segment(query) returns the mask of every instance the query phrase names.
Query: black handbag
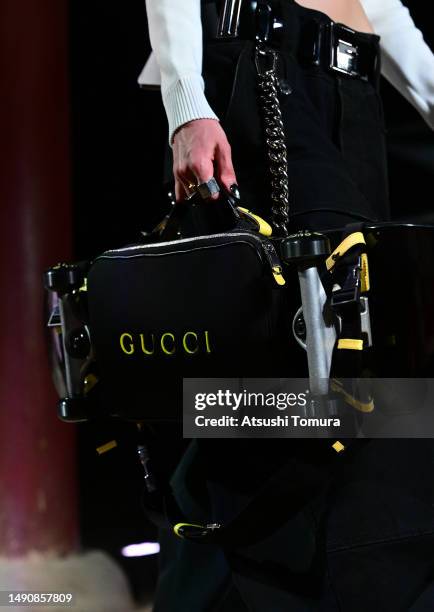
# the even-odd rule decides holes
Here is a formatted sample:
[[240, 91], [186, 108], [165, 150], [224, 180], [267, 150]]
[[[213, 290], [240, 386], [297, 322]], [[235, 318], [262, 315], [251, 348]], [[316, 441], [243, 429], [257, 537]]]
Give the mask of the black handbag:
[[58, 330], [60, 322], [65, 338], [53, 342], [60, 398], [59, 417], [71, 421], [83, 420], [102, 413], [143, 421], [181, 419], [180, 404], [183, 377], [283, 377], [305, 375], [304, 360], [291, 359], [291, 352], [296, 343], [290, 330], [289, 291], [284, 290], [290, 285], [297, 294], [295, 303], [299, 302], [297, 281], [286, 283], [275, 242], [288, 233], [288, 183], [284, 134], [277, 89], [276, 52], [259, 43], [255, 53], [260, 101], [263, 112], [271, 184], [270, 213], [272, 226], [242, 207], [231, 195], [222, 193], [219, 200], [206, 202], [195, 198], [175, 205], [165, 220], [139, 243], [103, 253], [88, 265], [55, 267], [47, 272], [45, 282], [52, 295], [50, 326]]
[[197, 198], [177, 205], [159, 229], [138, 243], [103, 253], [93, 261], [87, 275], [87, 288], [90, 336], [99, 372], [101, 399], [111, 413], [127, 418], [150, 421], [181, 418], [182, 377], [288, 376], [291, 341], [287, 286], [278, 254], [271, 238], [271, 227], [264, 221], [242, 208], [227, 194], [216, 201], [205, 202]]

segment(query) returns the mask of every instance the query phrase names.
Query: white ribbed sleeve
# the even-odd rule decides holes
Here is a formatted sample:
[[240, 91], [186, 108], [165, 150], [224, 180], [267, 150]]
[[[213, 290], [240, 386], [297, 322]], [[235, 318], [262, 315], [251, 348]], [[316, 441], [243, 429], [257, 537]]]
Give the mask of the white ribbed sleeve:
[[432, 129], [434, 129], [434, 55], [424, 40], [421, 31], [417, 29], [406, 7], [398, 0], [362, 0], [363, 7], [376, 33], [381, 36], [382, 62], [382, 73], [419, 112]]
[[[200, 14], [200, 0], [146, 0], [150, 37], [154, 53], [139, 77], [139, 84], [146, 85], [152, 80], [154, 85], [158, 82], [154, 58], [160, 71], [162, 97], [168, 119], [170, 142], [176, 129], [190, 120], [202, 118], [218, 119], [204, 96], [204, 83], [202, 77], [202, 30]], [[391, 83], [420, 113], [428, 124], [434, 129], [434, 55], [424, 40], [421, 32], [416, 27], [407, 9], [400, 0], [360, 0], [376, 34], [380, 35], [383, 62], [382, 67], [383, 74]]]
[[201, 74], [190, 74], [192, 75], [180, 77], [177, 81], [166, 88], [162, 87], [162, 94], [164, 104], [169, 121], [169, 129], [170, 141], [172, 140], [173, 134], [178, 127], [191, 120], [202, 118], [218, 119], [209, 105], [204, 94], [204, 82]]
[[202, 32], [200, 0], [146, 0], [146, 5], [151, 45], [154, 52], [161, 74], [161, 91], [169, 125], [169, 142], [172, 142], [173, 135], [177, 128], [190, 120], [205, 118], [219, 120], [208, 103], [204, 94], [204, 82], [202, 76]]

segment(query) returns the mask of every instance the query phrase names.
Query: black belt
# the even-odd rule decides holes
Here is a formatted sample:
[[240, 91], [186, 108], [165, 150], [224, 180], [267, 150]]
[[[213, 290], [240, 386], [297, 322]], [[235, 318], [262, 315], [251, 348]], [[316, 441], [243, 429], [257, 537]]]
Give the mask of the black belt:
[[[302, 65], [311, 64], [316, 65], [327, 71], [338, 73], [351, 77], [376, 82], [380, 71], [379, 37], [374, 34], [358, 32], [342, 24], [334, 22], [322, 13], [293, 4], [295, 8], [294, 18], [300, 17], [300, 28], [295, 54]], [[215, 0], [202, 0], [202, 14], [205, 38], [233, 39], [238, 38], [255, 39], [258, 22], [254, 13], [254, 4], [246, 0], [224, 0], [218, 8]], [[273, 38], [284, 36], [285, 22], [280, 29], [273, 27], [273, 20], [279, 21], [281, 17], [271, 12], [269, 29], [270, 35], [270, 44], [273, 44]], [[279, 2], [272, 0], [268, 2], [259, 2], [258, 5], [268, 4], [277, 14]]]

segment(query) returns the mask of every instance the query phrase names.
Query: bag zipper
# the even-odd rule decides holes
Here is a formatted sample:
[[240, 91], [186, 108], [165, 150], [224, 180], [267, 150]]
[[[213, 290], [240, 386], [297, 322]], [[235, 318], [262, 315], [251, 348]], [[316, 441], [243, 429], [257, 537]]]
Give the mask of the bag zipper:
[[273, 276], [276, 282], [280, 286], [287, 284], [283, 276], [281, 263], [275, 248], [273, 244], [269, 242], [262, 241], [262, 246], [271, 268]]
[[[144, 251], [159, 247], [180, 244], [184, 244], [201, 241], [206, 242], [216, 239], [229, 237], [238, 238], [248, 238], [252, 239], [260, 244], [262, 253], [265, 255], [265, 259], [269, 266], [276, 284], [280, 286], [285, 286], [286, 282], [283, 276], [281, 262], [274, 246], [270, 241], [246, 230], [243, 232], [228, 232], [203, 236], [182, 239], [175, 241], [170, 241], [141, 245], [135, 245], [118, 249], [109, 250], [97, 257], [94, 261], [100, 259], [137, 251]], [[157, 255], [164, 255], [164, 253], [157, 253]], [[146, 255], [145, 252], [140, 254]]]

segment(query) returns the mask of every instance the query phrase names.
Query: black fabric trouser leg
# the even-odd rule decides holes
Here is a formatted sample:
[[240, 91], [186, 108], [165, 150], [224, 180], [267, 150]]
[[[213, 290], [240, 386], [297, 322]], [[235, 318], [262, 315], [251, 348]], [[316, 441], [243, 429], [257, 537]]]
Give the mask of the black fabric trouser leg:
[[[434, 467], [434, 451], [432, 440], [371, 440], [349, 462], [344, 459], [343, 468], [327, 494], [316, 500], [267, 539], [251, 547], [230, 554], [215, 546], [205, 546], [180, 540], [167, 533], [162, 540], [162, 569], [155, 608], [155, 612], [203, 612], [271, 611], [362, 612], [369, 610], [381, 612], [424, 612], [431, 609], [434, 586], [434, 498], [430, 475]], [[185, 513], [194, 521], [204, 522], [210, 518], [208, 512], [196, 502], [186, 483], [192, 481], [192, 474], [205, 460], [195, 443], [173, 480], [178, 499]], [[221, 516], [228, 507], [232, 513], [237, 503], [231, 488], [208, 481], [209, 491]], [[251, 444], [250, 451], [267, 451], [267, 445]], [[303, 440], [300, 447], [302, 462]]]

